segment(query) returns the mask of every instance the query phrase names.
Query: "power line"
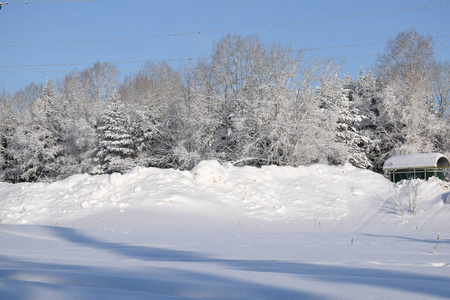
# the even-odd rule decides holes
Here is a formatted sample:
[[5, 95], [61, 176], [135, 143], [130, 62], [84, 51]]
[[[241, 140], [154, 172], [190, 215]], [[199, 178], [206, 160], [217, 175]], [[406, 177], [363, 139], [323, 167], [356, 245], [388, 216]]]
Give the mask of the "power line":
[[[373, 45], [386, 44], [386, 42], [367, 42], [369, 43], [350, 44], [345, 45], [329, 46], [323, 47], [309, 48], [305, 48], [301, 50], [308, 51], [323, 50], [350, 47], [366, 46]], [[432, 38], [441, 38], [450, 37], [450, 35], [441, 35], [437, 36], [429, 36]]]
[[[149, 60], [144, 60], [124, 61], [110, 62], [113, 64], [130, 64], [152, 62], [164, 62], [183, 61], [187, 61], [205, 59], [212, 57], [210, 56], [203, 57], [176, 58], [161, 59]], [[45, 67], [68, 66], [76, 66], [89, 65], [94, 64], [91, 62], [85, 62], [81, 63], [64, 63], [42, 64], [35, 64], [13, 65], [0, 65], [0, 68], [25, 67]], [[349, 47], [353, 47], [382, 44], [384, 44], [387, 42], [370, 42], [366, 43], [351, 44], [331, 46], [311, 48], [305, 48], [292, 51], [310, 51], [330, 49], [335, 49]], [[450, 35], [441, 35], [437, 36], [429, 36], [432, 38], [441, 38], [450, 37]], [[438, 48], [435, 48], [435, 50], [439, 50], [449, 48], [447, 47], [442, 47]], [[341, 59], [350, 58], [354, 57], [346, 56], [348, 57], [341, 57]], [[369, 54], [368, 56], [374, 56]], [[360, 56], [354, 56], [357, 57], [362, 57]]]
[[26, 4], [43, 3], [55, 3], [72, 2], [82, 2], [95, 1], [99, 1], [97, 0], [63, 0], [59, 1], [34, 1], [16, 2], [0, 2], [0, 5], [18, 4]]
[[[369, 54], [359, 55], [347, 56], [337, 57], [321, 58], [304, 60], [301, 62], [310, 62], [319, 60], [338, 59], [349, 59], [366, 57], [377, 56], [381, 54], [379, 53], [375, 54]], [[445, 46], [447, 47], [440, 47], [433, 49], [435, 50], [439, 50], [450, 49], [450, 46]]]
[[366, 46], [371, 45], [375, 45], [384, 44], [387, 42], [369, 42], [367, 43], [353, 44], [341, 45], [331, 46], [321, 47], [311, 48], [307, 48], [301, 49], [305, 51], [326, 50], [329, 49], [334, 49], [350, 47]]
[[[183, 61], [198, 60], [207, 58], [209, 57], [192, 57], [190, 58], [173, 58], [169, 59], [147, 60], [124, 61], [111, 62], [111, 64], [132, 64], [136, 63], [157, 62], [162, 62]], [[89, 65], [94, 64], [91, 62], [89, 63], [75, 63], [47, 64], [40, 64], [18, 65], [0, 65], [0, 68], [19, 67], [44, 67], [65, 66], [72, 66]]]
[[0, 2], [0, 10], [2, 9], [2, 5], [15, 4], [23, 4], [40, 3], [56, 3], [73, 2], [78, 2], [95, 1], [100, 1], [98, 0], [62, 0], [58, 1], [34, 1], [16, 2]]
[[[349, 56], [336, 57], [320, 58], [316, 58], [312, 59], [302, 60], [302, 62], [310, 62], [328, 60], [332, 59], [333, 60], [352, 59], [356, 58], [371, 57], [377, 56], [380, 54], [378, 53], [374, 54], [370, 54]], [[211, 57], [198, 57], [194, 58], [184, 58], [164, 60], [165, 59], [159, 60], [151, 60], [133, 61], [115, 62], [111, 62], [111, 64], [121, 64], [142, 63], [158, 61], [188, 61], [209, 58]], [[59, 71], [52, 70], [48, 71], [36, 70], [0, 70], [0, 73], [67, 73], [71, 71], [67, 71], [57, 70]], [[91, 65], [94, 63], [81, 63], [77, 64], [61, 64], [39, 65], [19, 65], [14, 67], [26, 66], [29, 67], [54, 66], [66, 66], [87, 65]], [[124, 72], [131, 72], [140, 71], [142, 70], [133, 69], [131, 70], [118, 70]], [[446, 47], [435, 48], [435, 50], [439, 50], [450, 49], [450, 45]], [[0, 66], [1, 67], [9, 67], [7, 66]]]
[[[358, 58], [369, 57], [374, 57], [379, 55], [379, 53], [374, 54], [370, 54], [349, 56], [336, 57], [322, 58], [316, 58], [312, 59], [302, 60], [302, 62], [310, 62], [328, 60], [332, 59], [333, 60], [341, 60]], [[0, 70], [0, 73], [68, 73], [72, 71], [52, 70], [45, 70], [47, 71], [41, 70]], [[167, 60], [152, 60], [140, 61], [118, 62], [111, 62], [112, 64], [127, 63], [142, 63], [154, 61], [164, 61], [187, 60], [193, 60], [205, 58], [210, 58], [208, 57], [198, 57], [196, 58], [187, 58]], [[79, 64], [54, 64], [53, 66], [63, 66], [84, 65], [92, 65], [92, 63], [81, 63]], [[121, 72], [137, 72], [142, 71], [137, 69], [131, 69], [127, 70], [122, 68]], [[441, 47], [434, 49], [437, 50], [450, 49], [450, 45], [446, 47]], [[51, 66], [53, 65], [28, 65], [31, 66]], [[0, 66], [1, 67], [5, 66]]]
[[[394, 13], [411, 11], [416, 10], [449, 6], [450, 3], [443, 3], [445, 4], [440, 4], [425, 6], [409, 8], [394, 10], [375, 12], [352, 15], [334, 17], [317, 19], [306, 20], [289, 22], [272, 24], [258, 25], [223, 29], [209, 30], [191, 32], [187, 32], [167, 34], [132, 37], [127, 37], [103, 39], [59, 42], [26, 44], [8, 45], [0, 45], [0, 47], [26, 47], [41, 46], [58, 45], [75, 44], [86, 43], [107, 42], [131, 40], [146, 39], [154, 38], [171, 37], [202, 34], [244, 30], [249, 29], [255, 29], [302, 24], [327, 21], [338, 20], [371, 16]], [[97, 1], [95, 0], [83, 0], [86, 1]]]
[[0, 70], [0, 73], [67, 73], [71, 71], [49, 71], [35, 70], [31, 71], [15, 70]]

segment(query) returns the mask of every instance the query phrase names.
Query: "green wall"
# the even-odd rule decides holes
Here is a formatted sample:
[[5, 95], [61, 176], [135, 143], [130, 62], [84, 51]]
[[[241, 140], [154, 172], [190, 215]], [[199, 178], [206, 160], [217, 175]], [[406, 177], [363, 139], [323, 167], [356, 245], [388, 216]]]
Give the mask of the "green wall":
[[405, 179], [422, 179], [426, 180], [434, 176], [435, 177], [440, 178], [442, 181], [444, 178], [444, 170], [442, 169], [400, 169], [396, 170], [391, 170], [390, 173], [390, 180], [394, 182], [398, 182]]

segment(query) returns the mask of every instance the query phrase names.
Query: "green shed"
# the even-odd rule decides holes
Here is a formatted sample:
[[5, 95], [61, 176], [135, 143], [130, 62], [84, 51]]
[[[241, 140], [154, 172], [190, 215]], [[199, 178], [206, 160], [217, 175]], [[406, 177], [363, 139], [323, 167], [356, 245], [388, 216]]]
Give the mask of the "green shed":
[[438, 153], [417, 153], [413, 154], [409, 154], [391, 157], [384, 163], [383, 170], [388, 172], [390, 180], [395, 183], [405, 179], [426, 179], [433, 177], [444, 179], [444, 169], [450, 168], [450, 164], [449, 159], [442, 154]]

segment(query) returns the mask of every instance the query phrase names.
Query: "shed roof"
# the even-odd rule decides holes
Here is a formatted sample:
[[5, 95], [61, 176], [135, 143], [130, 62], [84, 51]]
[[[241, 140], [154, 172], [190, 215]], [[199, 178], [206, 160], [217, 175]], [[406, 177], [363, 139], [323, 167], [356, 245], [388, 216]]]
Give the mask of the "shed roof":
[[402, 169], [425, 168], [449, 168], [450, 164], [448, 158], [442, 154], [438, 153], [417, 153], [413, 154], [390, 157], [384, 164], [383, 169], [386, 170]]

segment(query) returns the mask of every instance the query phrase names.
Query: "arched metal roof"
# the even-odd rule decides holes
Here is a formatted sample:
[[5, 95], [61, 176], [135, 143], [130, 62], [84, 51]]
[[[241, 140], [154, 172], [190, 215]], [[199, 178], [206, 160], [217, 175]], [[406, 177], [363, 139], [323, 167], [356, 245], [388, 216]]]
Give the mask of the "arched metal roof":
[[416, 154], [411, 154], [396, 156], [390, 158], [384, 163], [383, 170], [407, 169], [426, 168], [450, 168], [450, 164], [449, 159], [442, 154], [438, 153], [414, 153]]

